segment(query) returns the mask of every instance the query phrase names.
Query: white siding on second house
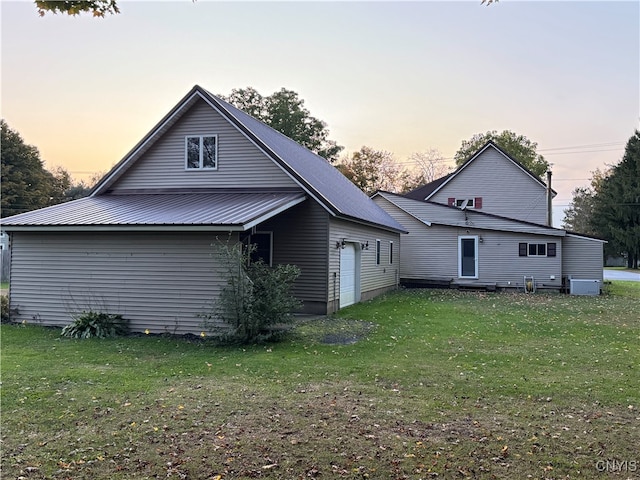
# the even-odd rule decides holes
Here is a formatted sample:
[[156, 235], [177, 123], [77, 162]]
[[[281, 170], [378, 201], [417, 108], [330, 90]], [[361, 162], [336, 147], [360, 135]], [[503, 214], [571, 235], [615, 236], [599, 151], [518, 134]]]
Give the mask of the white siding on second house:
[[11, 276], [11, 307], [19, 312], [11, 317], [13, 321], [61, 326], [70, 323], [72, 314], [88, 309], [120, 315], [129, 320], [132, 330], [141, 331], [147, 328], [154, 333], [199, 333], [202, 329], [200, 315], [209, 310], [211, 302], [226, 283], [225, 276], [214, 253], [215, 233], [112, 233], [35, 233], [15, 232]]
[[594, 279], [603, 282], [603, 241], [569, 234], [563, 240], [563, 275], [576, 279]]
[[[241, 133], [203, 100], [199, 100], [147, 151], [130, 168], [111, 188], [115, 191], [126, 189], [208, 188], [230, 188], [295, 187], [298, 186], [285, 172], [263, 153]], [[185, 170], [185, 136], [217, 134], [218, 148], [218, 170]]]
[[489, 147], [439, 190], [429, 200], [447, 205], [448, 198], [456, 198], [460, 199], [482, 197], [483, 201], [480, 211], [534, 223], [546, 224], [546, 188], [539, 183], [494, 148]]
[[[400, 276], [403, 281], [420, 280], [434, 280], [470, 284], [495, 283], [498, 287], [511, 288], [521, 288], [524, 276], [534, 276], [538, 285], [553, 288], [560, 288], [562, 280], [563, 237], [522, 232], [510, 232], [477, 228], [434, 224], [429, 227], [378, 195], [374, 200], [410, 232], [400, 237], [402, 254]], [[459, 279], [458, 274], [458, 236], [476, 236], [483, 241], [478, 244], [478, 279]], [[519, 246], [520, 242], [543, 243], [556, 243], [556, 257], [519, 257]]]

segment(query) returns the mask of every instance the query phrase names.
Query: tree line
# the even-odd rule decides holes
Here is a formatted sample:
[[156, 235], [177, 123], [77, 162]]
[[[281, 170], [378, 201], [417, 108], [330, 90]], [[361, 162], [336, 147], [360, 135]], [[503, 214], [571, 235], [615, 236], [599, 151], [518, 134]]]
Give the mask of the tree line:
[[53, 205], [84, 197], [89, 193], [92, 185], [99, 178], [97, 173], [90, 182], [74, 180], [64, 168], [58, 167], [51, 170], [47, 170], [38, 150], [35, 146], [26, 144], [18, 132], [10, 128], [3, 118], [0, 122], [1, 136], [0, 140], [1, 150], [1, 176], [0, 180], [2, 189], [0, 216], [5, 217]]
[[640, 262], [640, 133], [637, 129], [629, 139], [622, 158], [618, 163], [603, 170], [598, 169], [593, 172], [589, 185], [574, 189], [571, 203], [565, 211], [564, 228], [575, 232], [606, 239], [605, 251], [606, 255], [626, 257], [627, 267], [637, 269]]

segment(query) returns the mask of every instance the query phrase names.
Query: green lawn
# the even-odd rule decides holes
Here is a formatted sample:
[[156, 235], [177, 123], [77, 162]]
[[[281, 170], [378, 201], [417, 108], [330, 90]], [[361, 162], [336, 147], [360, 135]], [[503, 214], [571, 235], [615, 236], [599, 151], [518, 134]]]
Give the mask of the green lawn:
[[[341, 311], [339, 317], [298, 326], [292, 338], [282, 343], [241, 348], [215, 347], [211, 342], [148, 336], [103, 340], [60, 339], [59, 330], [39, 327], [2, 325], [2, 478], [103, 479], [181, 478], [198, 479], [279, 478], [504, 478], [573, 478], [577, 479], [638, 478], [640, 463], [640, 291], [628, 282], [613, 282], [610, 295], [593, 298], [550, 294], [503, 294], [463, 293], [446, 290], [412, 290], [395, 293]], [[322, 341], [353, 341], [357, 343], [327, 344]]]
[[9, 287], [9, 282], [4, 282], [0, 283], [0, 288], [4, 290], [4, 289], [8, 289]]

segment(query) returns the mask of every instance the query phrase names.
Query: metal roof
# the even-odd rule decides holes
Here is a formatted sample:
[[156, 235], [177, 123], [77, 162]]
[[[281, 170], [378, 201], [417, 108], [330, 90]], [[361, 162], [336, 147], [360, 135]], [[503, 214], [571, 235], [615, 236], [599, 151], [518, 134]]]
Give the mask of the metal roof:
[[274, 129], [208, 92], [205, 92], [215, 101], [243, 125], [276, 156], [276, 160], [290, 172], [319, 198], [334, 214], [346, 216], [382, 226], [405, 233], [404, 227], [397, 222], [366, 195], [325, 159], [316, 154]]
[[489, 213], [472, 210], [462, 210], [458, 208], [430, 201], [424, 201], [412, 199], [392, 193], [380, 191], [375, 194], [385, 199], [397, 207], [428, 226], [435, 224], [464, 228], [472, 228], [554, 236], [566, 236], [566, 231], [564, 230], [524, 221], [509, 218]]
[[263, 192], [259, 193], [210, 192], [204, 193], [138, 194], [93, 196], [2, 219], [2, 227], [7, 230], [33, 230], [39, 228], [69, 230], [151, 229], [155, 230], [180, 229], [190, 228], [212, 230], [246, 230], [305, 200], [307, 196], [302, 192]]
[[256, 145], [285, 171], [311, 196], [333, 215], [399, 232], [405, 232], [404, 228], [376, 204], [326, 160], [284, 135], [197, 85], [141, 140], [138, 145], [109, 172], [98, 184], [91, 194], [96, 196], [106, 193], [112, 185], [153, 143], [195, 103], [195, 99], [202, 98]]

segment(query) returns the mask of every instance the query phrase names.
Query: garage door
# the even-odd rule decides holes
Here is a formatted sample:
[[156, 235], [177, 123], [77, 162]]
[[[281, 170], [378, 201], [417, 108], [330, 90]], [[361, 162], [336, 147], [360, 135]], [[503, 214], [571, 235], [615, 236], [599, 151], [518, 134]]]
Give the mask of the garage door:
[[340, 250], [340, 308], [356, 303], [356, 256], [355, 247], [353, 244], [347, 243], [344, 248]]

